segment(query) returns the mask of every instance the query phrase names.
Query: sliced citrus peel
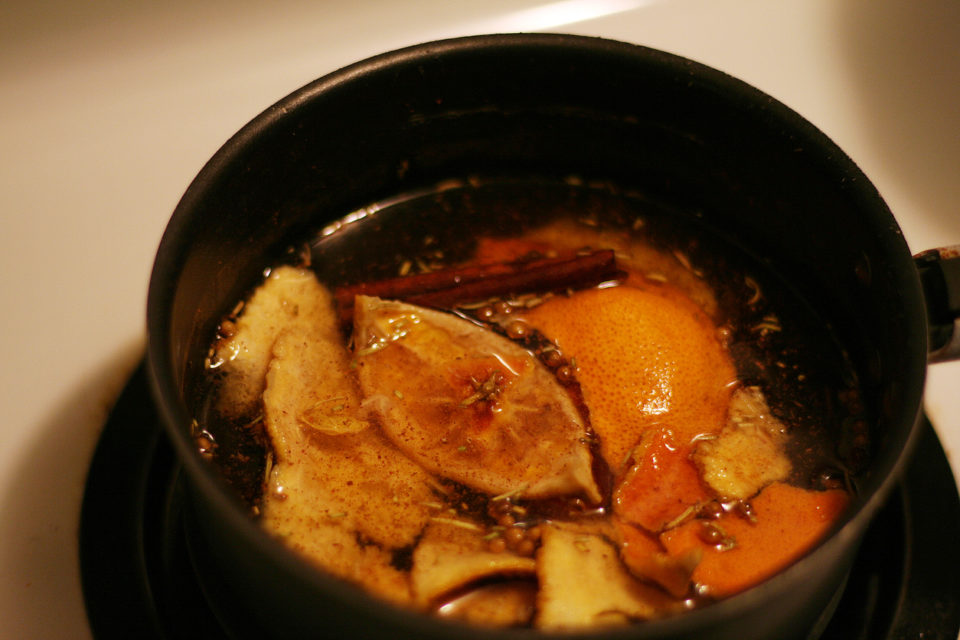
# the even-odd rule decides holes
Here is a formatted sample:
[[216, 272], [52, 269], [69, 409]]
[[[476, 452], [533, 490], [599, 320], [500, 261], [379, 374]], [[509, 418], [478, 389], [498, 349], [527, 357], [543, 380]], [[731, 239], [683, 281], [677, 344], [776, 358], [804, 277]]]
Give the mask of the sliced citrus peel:
[[844, 490], [812, 491], [777, 482], [770, 485], [750, 502], [756, 517], [751, 519], [732, 513], [724, 514], [715, 520], [696, 519], [660, 534], [660, 542], [674, 558], [699, 551], [703, 557], [691, 575], [703, 594], [721, 598], [739, 592], [766, 579], [798, 559], [823, 537], [848, 504], [850, 498]]
[[731, 386], [737, 376], [732, 361], [717, 337], [716, 329], [708, 317], [678, 289], [665, 285], [654, 290], [623, 286], [579, 291], [567, 297], [556, 296], [522, 314], [523, 319], [552, 341], [566, 357], [576, 361], [576, 377], [590, 412], [591, 426], [599, 438], [603, 457], [615, 474], [621, 473], [628, 454], [649, 428], [668, 424], [679, 447], [701, 434], [718, 432], [724, 424]]
[[628, 469], [618, 481], [613, 494], [612, 504], [615, 514], [626, 521], [640, 526], [648, 531], [656, 533], [676, 524], [685, 515], [712, 498], [701, 481], [698, 470], [689, 458], [691, 446], [677, 442], [671, 430], [664, 427], [655, 427], [646, 432], [629, 458]]
[[383, 430], [402, 452], [430, 471], [491, 495], [509, 494], [533, 499], [578, 494], [595, 503], [602, 497], [592, 474], [592, 457], [586, 441], [588, 430], [574, 403], [553, 374], [528, 351], [501, 336], [462, 318], [409, 304], [358, 295], [354, 308], [356, 360], [365, 406], [375, 413]]

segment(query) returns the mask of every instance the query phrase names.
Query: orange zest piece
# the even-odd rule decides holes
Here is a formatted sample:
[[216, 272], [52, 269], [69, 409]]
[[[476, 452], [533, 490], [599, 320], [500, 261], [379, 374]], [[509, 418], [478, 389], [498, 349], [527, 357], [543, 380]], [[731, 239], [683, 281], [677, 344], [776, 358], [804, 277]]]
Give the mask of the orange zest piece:
[[602, 455], [615, 473], [620, 473], [630, 451], [649, 428], [669, 423], [677, 444], [683, 448], [698, 434], [718, 432], [724, 423], [730, 392], [730, 384], [737, 377], [731, 359], [717, 338], [715, 326], [702, 310], [677, 288], [666, 284], [647, 290], [628, 286], [583, 290], [566, 297], [555, 297], [525, 313], [526, 320], [556, 344], [564, 355], [576, 361], [576, 373], [594, 430], [600, 438]]
[[[798, 559], [824, 535], [849, 502], [848, 494], [841, 490], [819, 491], [806, 490], [782, 483], [773, 483], [764, 489], [751, 503], [756, 518], [754, 523], [739, 515], [727, 514], [714, 521], [694, 520], [661, 534], [660, 540], [671, 555], [680, 556], [698, 549], [702, 551], [702, 560], [692, 574], [693, 580], [714, 597], [720, 598], [739, 592], [764, 580]], [[707, 542], [702, 532], [706, 526], [723, 533], [733, 548], [721, 551], [720, 545]]]
[[675, 443], [672, 432], [665, 428], [656, 428], [647, 433], [640, 444], [635, 450], [633, 463], [616, 486], [613, 497], [613, 511], [623, 519], [653, 532], [659, 532], [690, 509], [710, 498], [701, 481], [696, 467], [689, 458], [690, 446], [679, 446]]

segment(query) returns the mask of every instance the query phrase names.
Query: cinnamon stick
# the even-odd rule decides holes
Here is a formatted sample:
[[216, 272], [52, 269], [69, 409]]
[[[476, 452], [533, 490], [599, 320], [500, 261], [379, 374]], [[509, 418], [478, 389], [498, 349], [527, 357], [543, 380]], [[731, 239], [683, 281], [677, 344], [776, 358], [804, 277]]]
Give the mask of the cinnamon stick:
[[339, 288], [334, 292], [341, 320], [345, 324], [351, 322], [355, 295], [365, 295], [402, 300], [424, 306], [445, 307], [523, 293], [532, 293], [571, 288], [582, 288], [625, 276], [616, 266], [613, 250], [602, 250], [586, 254], [553, 258], [546, 258], [452, 268], [348, 286]]

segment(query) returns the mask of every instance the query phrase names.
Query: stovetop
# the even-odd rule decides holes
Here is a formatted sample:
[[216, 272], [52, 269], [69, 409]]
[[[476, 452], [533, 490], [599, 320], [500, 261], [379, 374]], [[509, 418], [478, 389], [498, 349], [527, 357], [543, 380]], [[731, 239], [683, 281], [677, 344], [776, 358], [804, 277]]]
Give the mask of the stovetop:
[[[179, 465], [161, 427], [141, 366], [129, 381], [112, 412], [97, 447], [85, 490], [80, 533], [81, 569], [87, 611], [96, 640], [139, 638], [146, 640], [177, 640], [196, 637], [229, 640], [263, 638], [265, 633], [230, 604], [229, 591], [203, 563], [204, 553], [196, 548]], [[896, 640], [907, 638], [954, 640], [960, 630], [960, 572], [960, 501], [949, 465], [933, 429], [925, 419], [914, 460], [869, 529], [835, 610], [818, 639], [823, 640]]]

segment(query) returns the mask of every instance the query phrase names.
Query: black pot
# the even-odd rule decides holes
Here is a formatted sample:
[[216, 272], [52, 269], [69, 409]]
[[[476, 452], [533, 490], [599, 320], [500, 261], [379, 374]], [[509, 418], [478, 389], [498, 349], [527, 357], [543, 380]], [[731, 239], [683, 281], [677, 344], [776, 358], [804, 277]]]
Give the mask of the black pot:
[[[562, 35], [497, 35], [429, 43], [369, 59], [307, 85], [261, 114], [224, 145], [196, 178], [177, 207], [161, 243], [151, 281], [148, 305], [148, 360], [153, 389], [171, 439], [189, 477], [198, 550], [246, 616], [269, 637], [493, 638], [537, 635], [533, 632], [494, 632], [464, 628], [392, 608], [311, 569], [259, 528], [212, 467], [199, 456], [190, 433], [192, 397], [215, 326], [280, 251], [307, 232], [362, 206], [454, 177], [478, 174], [600, 177], [701, 213], [714, 226], [724, 229], [792, 282], [834, 328], [852, 358], [876, 418], [872, 435], [876, 450], [852, 509], [826, 541], [783, 573], [739, 595], [682, 616], [588, 636], [592, 638], [813, 638], [843, 582], [868, 522], [885, 499], [914, 441], [928, 356], [928, 325], [920, 276], [895, 220], [873, 186], [844, 153], [809, 123], [773, 99], [731, 77], [679, 57], [619, 42]], [[943, 287], [939, 261], [929, 256], [923, 264], [927, 279]], [[947, 299], [935, 314], [950, 329], [957, 307]], [[937, 347], [949, 341], [949, 331], [936, 331]]]

